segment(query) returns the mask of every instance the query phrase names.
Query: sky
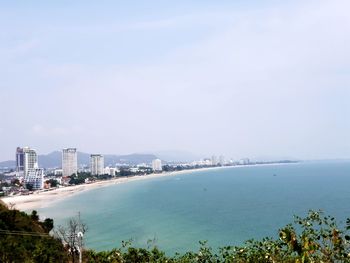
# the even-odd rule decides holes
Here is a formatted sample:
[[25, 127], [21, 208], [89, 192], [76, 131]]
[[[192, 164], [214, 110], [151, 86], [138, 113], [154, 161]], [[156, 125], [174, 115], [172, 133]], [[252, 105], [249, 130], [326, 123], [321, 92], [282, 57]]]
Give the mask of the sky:
[[245, 157], [278, 159], [282, 158], [317, 159], [350, 158], [350, 1], [346, 0], [260, 1], [210, 1], [206, 0], [196, 1], [66, 1], [0, 1], [0, 160], [14, 159], [16, 146], [30, 146], [42, 154], [68, 147], [76, 147], [82, 152], [124, 154], [179, 150], [209, 156], [215, 154], [237, 159]]

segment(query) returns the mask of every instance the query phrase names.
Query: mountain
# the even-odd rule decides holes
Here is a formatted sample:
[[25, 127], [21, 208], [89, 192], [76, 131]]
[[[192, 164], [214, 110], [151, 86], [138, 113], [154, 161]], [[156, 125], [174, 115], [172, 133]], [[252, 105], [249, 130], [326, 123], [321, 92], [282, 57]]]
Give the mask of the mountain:
[[[133, 153], [135, 154], [123, 155], [114, 155], [110, 154], [104, 155], [105, 161], [105, 166], [113, 166], [117, 163], [137, 164], [142, 163], [149, 163], [153, 160], [157, 158], [157, 156], [153, 154], [141, 154]], [[45, 155], [39, 155], [38, 158], [39, 167], [46, 168], [52, 168], [61, 167], [62, 157], [62, 153], [59, 151], [55, 151]], [[78, 152], [78, 165], [90, 165], [90, 154], [88, 153]], [[5, 161], [0, 163], [0, 167], [4, 167], [15, 168], [15, 161]]]
[[46, 168], [50, 168], [61, 167], [62, 152], [58, 151], [55, 151], [46, 155], [39, 155], [38, 158], [39, 167]]
[[14, 168], [16, 166], [16, 162], [11, 160], [7, 161], [0, 162], [0, 167], [7, 168]]

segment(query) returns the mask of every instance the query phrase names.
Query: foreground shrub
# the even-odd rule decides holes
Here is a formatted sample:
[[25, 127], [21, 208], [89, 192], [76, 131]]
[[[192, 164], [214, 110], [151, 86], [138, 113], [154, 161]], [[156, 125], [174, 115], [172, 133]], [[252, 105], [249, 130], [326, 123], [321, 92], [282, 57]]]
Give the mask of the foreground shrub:
[[176, 255], [171, 257], [167, 256], [156, 247], [152, 249], [135, 248], [128, 246], [106, 252], [96, 252], [89, 250], [85, 252], [86, 262], [102, 263], [103, 262], [141, 262], [198, 263], [214, 263], [218, 262], [231, 263], [275, 263], [279, 262], [288, 263], [315, 263], [322, 262], [326, 263], [339, 262], [350, 262], [350, 237], [348, 233], [350, 229], [350, 220], [348, 219], [342, 230], [338, 226], [334, 218], [329, 216], [324, 216], [321, 211], [309, 211], [308, 215], [304, 218], [296, 216], [293, 224], [290, 224], [279, 230], [279, 239], [266, 238], [259, 240], [249, 240], [245, 242], [243, 246], [230, 246], [224, 247], [214, 250], [204, 241], [200, 242], [200, 249], [196, 252], [189, 252], [182, 254], [177, 253]]

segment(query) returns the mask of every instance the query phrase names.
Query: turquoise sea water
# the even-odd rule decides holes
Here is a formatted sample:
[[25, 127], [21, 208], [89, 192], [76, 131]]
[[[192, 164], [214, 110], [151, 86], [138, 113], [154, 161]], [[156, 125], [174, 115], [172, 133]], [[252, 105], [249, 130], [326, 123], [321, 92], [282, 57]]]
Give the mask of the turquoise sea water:
[[293, 220], [293, 215], [305, 215], [309, 209], [322, 209], [328, 214], [335, 215], [340, 222], [350, 216], [350, 162], [340, 161], [338, 162], [321, 162], [268, 166], [239, 167], [197, 172], [170, 177], [166, 177], [132, 182], [87, 191], [56, 203], [51, 207], [38, 210], [41, 214], [55, 219], [56, 224], [63, 224], [67, 218], [80, 212], [89, 229], [85, 239], [87, 247], [102, 250], [121, 246], [121, 241], [132, 238], [134, 246], [146, 247], [148, 239], [155, 239], [157, 246], [169, 253], [180, 252], [197, 249], [199, 240], [207, 240], [212, 247], [227, 245], [238, 245], [249, 238], [261, 238], [267, 236], [276, 237], [278, 229]]

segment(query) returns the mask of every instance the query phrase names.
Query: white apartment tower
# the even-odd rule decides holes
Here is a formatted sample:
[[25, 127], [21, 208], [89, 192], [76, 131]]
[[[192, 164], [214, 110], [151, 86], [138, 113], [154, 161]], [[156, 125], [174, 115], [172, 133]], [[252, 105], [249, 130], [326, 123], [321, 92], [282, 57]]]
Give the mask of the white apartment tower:
[[162, 163], [160, 159], [156, 159], [152, 161], [152, 168], [154, 172], [157, 172], [162, 171]]
[[219, 160], [219, 164], [223, 166], [226, 165], [226, 160], [224, 155], [220, 155]]
[[218, 165], [218, 160], [217, 156], [213, 155], [211, 158], [211, 164], [214, 165]]
[[62, 168], [63, 172], [62, 173], [63, 177], [72, 176], [70, 175], [77, 174], [78, 169], [77, 158], [77, 152], [76, 148], [67, 148], [62, 150]]
[[100, 175], [104, 174], [104, 156], [99, 154], [93, 154], [90, 156], [90, 160], [91, 174], [94, 175]]
[[23, 173], [21, 175], [25, 176], [28, 175], [29, 170], [34, 168], [37, 167], [38, 162], [37, 155], [36, 151], [35, 150], [28, 147], [20, 148], [18, 146], [16, 153], [16, 170], [17, 174]]

